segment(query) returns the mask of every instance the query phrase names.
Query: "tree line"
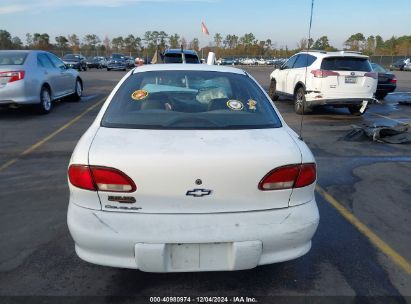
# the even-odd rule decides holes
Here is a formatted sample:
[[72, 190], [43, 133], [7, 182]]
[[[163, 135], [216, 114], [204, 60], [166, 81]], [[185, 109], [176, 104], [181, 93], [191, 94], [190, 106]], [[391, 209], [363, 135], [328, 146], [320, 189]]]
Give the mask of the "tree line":
[[[317, 39], [302, 38], [296, 43], [295, 47], [290, 49], [286, 46], [279, 46], [270, 39], [258, 40], [253, 33], [247, 33], [242, 36], [231, 34], [224, 36], [220, 33], [216, 33], [213, 37], [213, 42], [201, 49], [198, 37], [189, 41], [177, 34], [168, 34], [163, 31], [146, 31], [141, 38], [132, 34], [110, 38], [106, 35], [102, 40], [97, 34], [88, 34], [83, 37], [74, 34], [56, 36], [53, 41], [48, 33], [27, 33], [24, 38], [24, 44], [20, 37], [12, 36], [7, 30], [0, 30], [0, 49], [38, 49], [51, 51], [62, 55], [68, 52], [82, 53], [88, 56], [108, 56], [112, 53], [119, 52], [135, 56], [152, 56], [157, 48], [162, 50], [168, 48], [179, 48], [182, 44], [185, 49], [193, 49], [197, 51], [203, 51], [205, 55], [210, 51], [214, 51], [218, 57], [242, 56], [259, 57], [288, 57], [299, 51], [310, 48], [318, 50], [333, 51], [338, 49], [331, 45], [328, 36], [323, 36]], [[388, 55], [393, 56], [402, 55], [406, 56], [411, 54], [411, 36], [392, 37], [386, 41], [379, 35], [366, 37], [361, 33], [357, 33], [350, 36], [344, 43], [344, 50], [355, 51], [360, 51], [368, 55]]]

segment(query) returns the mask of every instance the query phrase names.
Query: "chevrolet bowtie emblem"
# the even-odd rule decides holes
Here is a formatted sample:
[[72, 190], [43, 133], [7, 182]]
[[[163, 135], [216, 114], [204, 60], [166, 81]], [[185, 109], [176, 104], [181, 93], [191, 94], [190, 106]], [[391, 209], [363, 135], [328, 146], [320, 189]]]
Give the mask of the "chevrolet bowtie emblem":
[[200, 189], [195, 189], [193, 190], [187, 191], [186, 196], [201, 197], [207, 196], [211, 194], [212, 192], [212, 190]]

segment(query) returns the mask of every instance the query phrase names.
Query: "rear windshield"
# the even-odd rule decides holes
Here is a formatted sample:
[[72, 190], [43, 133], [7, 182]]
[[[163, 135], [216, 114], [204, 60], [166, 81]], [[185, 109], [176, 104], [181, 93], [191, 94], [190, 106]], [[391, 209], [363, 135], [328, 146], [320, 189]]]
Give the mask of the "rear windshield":
[[204, 71], [154, 71], [133, 74], [127, 79], [115, 94], [102, 120], [101, 126], [116, 128], [153, 129], [256, 129], [281, 127], [281, 123], [277, 115], [263, 91], [248, 76], [239, 74]]
[[[182, 63], [182, 55], [179, 53], [169, 53], [164, 56], [164, 62], [167, 63]], [[191, 54], [185, 54], [186, 63], [195, 63], [193, 64], [199, 63], [199, 61], [198, 56]]]
[[352, 57], [328, 57], [323, 59], [321, 66], [321, 69], [325, 70], [342, 71], [352, 71], [371, 72], [372, 70], [371, 66], [368, 59], [364, 58]]
[[26, 58], [28, 54], [27, 53], [17, 52], [0, 52], [0, 65], [20, 65], [24, 64]]

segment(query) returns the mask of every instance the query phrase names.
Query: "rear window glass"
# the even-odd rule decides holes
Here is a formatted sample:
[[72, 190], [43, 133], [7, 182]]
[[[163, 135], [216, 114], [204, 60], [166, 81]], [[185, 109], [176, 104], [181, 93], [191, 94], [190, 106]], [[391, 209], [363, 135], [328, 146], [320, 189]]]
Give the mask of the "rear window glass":
[[154, 71], [133, 74], [127, 79], [115, 94], [102, 120], [102, 126], [118, 128], [153, 129], [256, 129], [281, 127], [281, 123], [277, 115], [263, 91], [248, 76], [239, 74], [204, 71]]
[[[169, 53], [164, 56], [164, 62], [167, 63], [182, 63], [182, 55], [178, 53]], [[198, 56], [191, 54], [185, 54], [186, 63], [199, 63], [199, 61]]]
[[324, 58], [321, 65], [321, 69], [325, 70], [342, 71], [354, 71], [371, 72], [372, 70], [369, 60], [364, 58], [348, 57], [327, 57], [329, 58]]
[[0, 52], [0, 65], [20, 65], [24, 64], [26, 58], [28, 54], [27, 53], [17, 52]]

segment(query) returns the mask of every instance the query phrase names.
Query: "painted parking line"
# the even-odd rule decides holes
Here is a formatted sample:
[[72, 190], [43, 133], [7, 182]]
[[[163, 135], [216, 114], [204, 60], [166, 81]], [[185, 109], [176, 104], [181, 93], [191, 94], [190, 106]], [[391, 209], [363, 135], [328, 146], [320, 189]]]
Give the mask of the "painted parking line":
[[9, 167], [15, 163], [22, 157], [27, 155], [31, 153], [60, 133], [74, 124], [85, 115], [100, 105], [105, 101], [103, 100], [100, 101], [93, 105], [88, 108], [83, 112], [58, 129], [39, 141], [28, 148], [21, 153], [16, 157], [8, 161], [0, 166], [0, 171], [2, 171]]
[[409, 275], [411, 275], [411, 264], [403, 257], [379, 237], [369, 228], [364, 224], [352, 213], [333, 197], [322, 188], [321, 186], [317, 185], [315, 190], [329, 203], [349, 222], [360, 231], [363, 235], [367, 237], [372, 244], [392, 260], [396, 264], [402, 269]]

